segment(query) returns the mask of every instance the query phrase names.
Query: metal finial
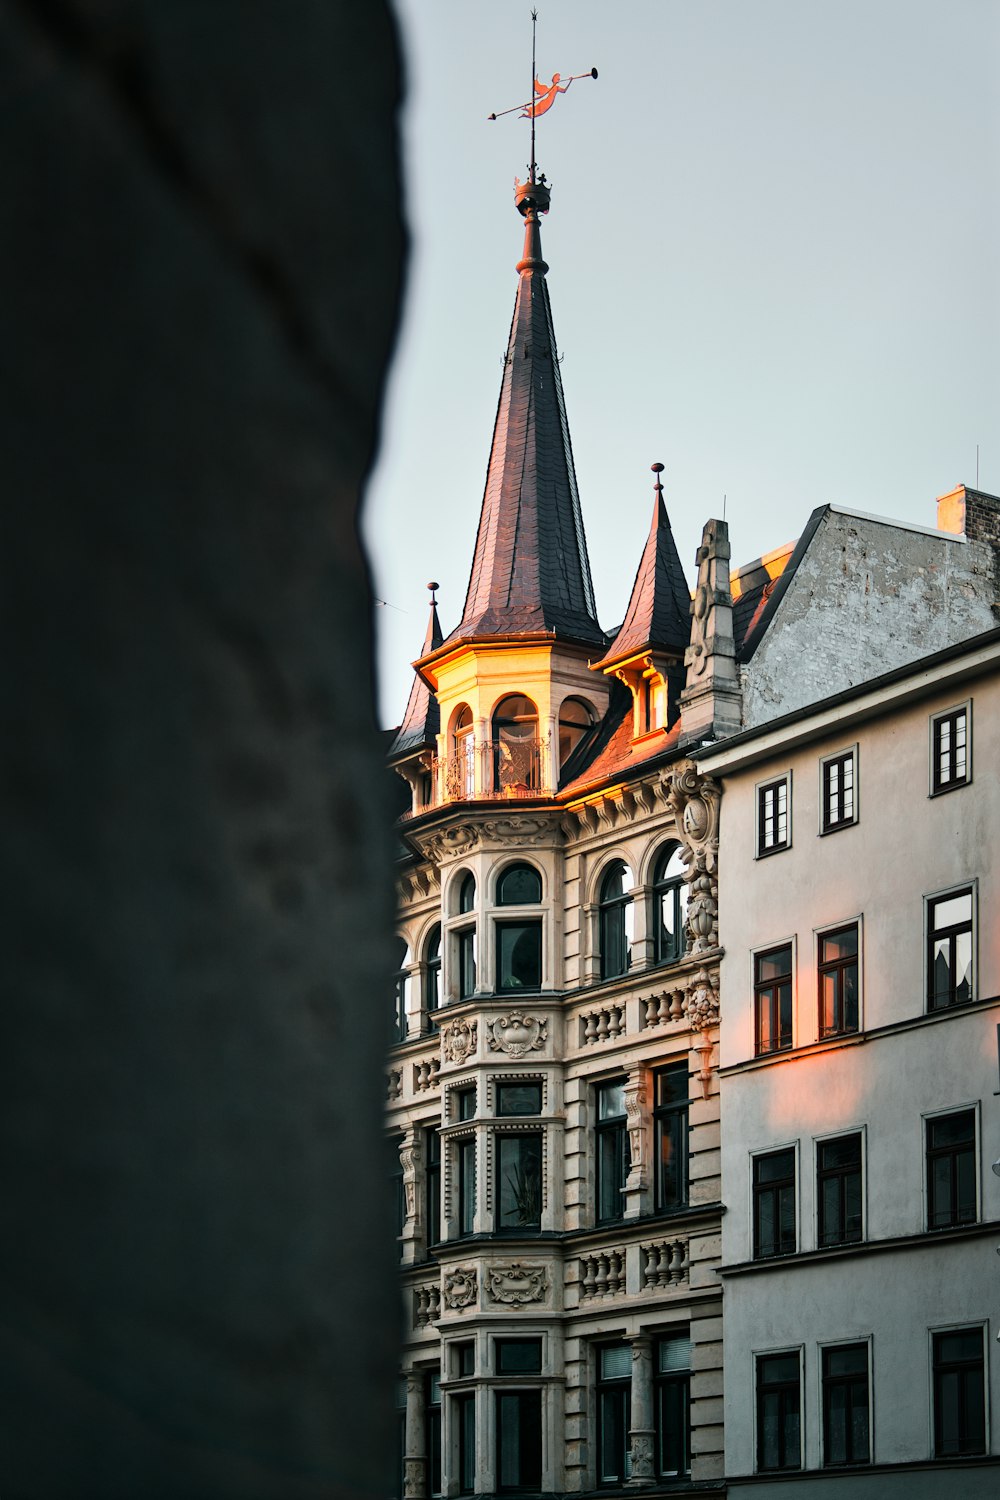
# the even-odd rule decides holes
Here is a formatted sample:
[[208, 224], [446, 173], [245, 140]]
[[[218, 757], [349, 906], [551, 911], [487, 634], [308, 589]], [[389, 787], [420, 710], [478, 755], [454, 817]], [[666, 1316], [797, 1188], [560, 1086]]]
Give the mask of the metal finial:
[[427, 584], [428, 589], [431, 593], [431, 603], [433, 607], [437, 604], [436, 593], [440, 586], [437, 581], [432, 581]]
[[663, 487], [660, 476], [664, 469], [664, 465], [660, 462], [656, 462], [651, 465], [651, 470], [656, 476], [654, 485], [654, 489], [661, 497], [663, 492]]

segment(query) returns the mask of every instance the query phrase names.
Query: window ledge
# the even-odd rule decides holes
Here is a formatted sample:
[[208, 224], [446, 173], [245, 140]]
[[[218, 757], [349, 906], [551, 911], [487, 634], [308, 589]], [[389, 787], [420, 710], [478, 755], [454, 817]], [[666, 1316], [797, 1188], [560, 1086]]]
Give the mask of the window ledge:
[[783, 1271], [792, 1265], [804, 1265], [827, 1262], [831, 1260], [903, 1250], [918, 1250], [943, 1243], [994, 1235], [1000, 1230], [1000, 1220], [988, 1220], [973, 1224], [933, 1230], [922, 1230], [910, 1235], [895, 1236], [875, 1240], [869, 1239], [842, 1245], [814, 1249], [724, 1265], [717, 1268], [720, 1278], [773, 1271]]

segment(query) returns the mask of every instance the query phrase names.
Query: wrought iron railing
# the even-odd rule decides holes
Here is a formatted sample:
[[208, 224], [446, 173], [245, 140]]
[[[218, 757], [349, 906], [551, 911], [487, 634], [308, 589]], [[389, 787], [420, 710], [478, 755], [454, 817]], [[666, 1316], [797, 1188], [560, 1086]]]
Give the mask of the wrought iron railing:
[[455, 801], [531, 798], [549, 794], [552, 789], [547, 784], [549, 737], [534, 736], [523, 739], [508, 739], [467, 749], [446, 758], [433, 757], [430, 766], [431, 799], [424, 808]]

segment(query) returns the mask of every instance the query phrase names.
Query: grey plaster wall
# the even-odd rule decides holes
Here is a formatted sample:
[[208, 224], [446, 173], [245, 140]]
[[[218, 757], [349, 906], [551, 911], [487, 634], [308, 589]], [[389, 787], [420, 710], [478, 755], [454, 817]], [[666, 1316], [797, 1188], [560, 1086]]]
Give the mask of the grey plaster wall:
[[997, 612], [991, 607], [1000, 601], [1000, 570], [995, 549], [987, 542], [914, 529], [829, 508], [823, 513], [816, 531], [782, 597], [762, 643], [742, 670], [744, 727], [754, 727], [997, 625]]
[[396, 33], [387, 5], [328, 0], [5, 0], [0, 5], [0, 275], [4, 284], [2, 581], [3, 989], [3, 1192], [0, 1196], [0, 1491], [5, 1496], [382, 1496], [389, 1492], [388, 1395], [396, 1328], [381, 1123], [390, 917], [384, 776], [373, 711], [369, 585], [355, 521], [397, 317], [403, 250], [395, 112], [400, 88]]

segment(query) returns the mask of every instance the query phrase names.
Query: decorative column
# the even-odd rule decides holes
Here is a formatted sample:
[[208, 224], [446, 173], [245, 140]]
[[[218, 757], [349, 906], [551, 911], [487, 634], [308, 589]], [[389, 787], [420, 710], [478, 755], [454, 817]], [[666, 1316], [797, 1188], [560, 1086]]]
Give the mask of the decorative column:
[[539, 749], [540, 768], [542, 775], [542, 791], [552, 793], [559, 784], [559, 748], [556, 715], [548, 714], [544, 718], [545, 730]]
[[632, 1364], [631, 1371], [631, 1418], [629, 1431], [631, 1474], [626, 1484], [631, 1488], [650, 1486], [654, 1483], [654, 1440], [655, 1434], [653, 1404], [652, 1359], [652, 1337], [647, 1333], [640, 1333], [631, 1339]]
[[630, 1153], [630, 1168], [624, 1191], [624, 1219], [635, 1219], [642, 1215], [649, 1179], [648, 1102], [647, 1069], [637, 1068], [628, 1072], [624, 1093]]
[[403, 1170], [403, 1185], [405, 1217], [402, 1233], [402, 1259], [405, 1264], [416, 1260], [418, 1247], [417, 1242], [420, 1230], [417, 1186], [420, 1158], [419, 1138], [416, 1129], [411, 1127], [406, 1131], [399, 1149], [400, 1160]]
[[427, 1500], [427, 1467], [423, 1373], [412, 1369], [406, 1374], [406, 1404], [404, 1458], [404, 1500]]
[[491, 761], [492, 743], [487, 719], [480, 717], [475, 722], [474, 763], [473, 769], [474, 789], [477, 796], [487, 794], [492, 790], [492, 768]]

